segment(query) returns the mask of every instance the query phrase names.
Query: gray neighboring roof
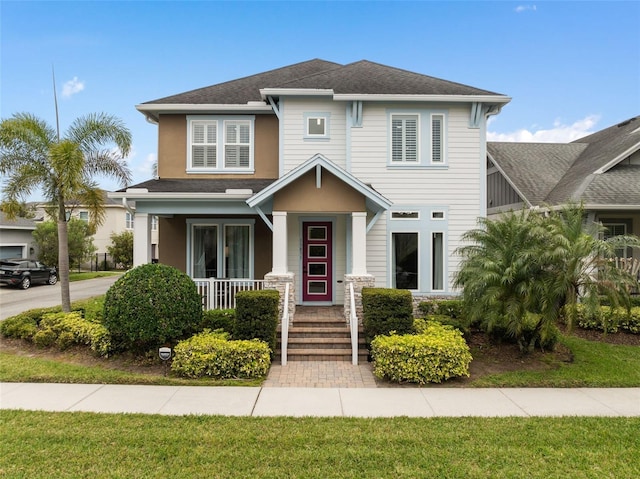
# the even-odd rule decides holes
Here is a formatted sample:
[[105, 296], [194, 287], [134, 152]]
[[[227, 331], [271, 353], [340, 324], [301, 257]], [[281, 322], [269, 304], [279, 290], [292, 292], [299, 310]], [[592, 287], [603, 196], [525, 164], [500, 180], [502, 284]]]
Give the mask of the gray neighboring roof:
[[0, 229], [28, 229], [35, 230], [36, 226], [34, 219], [30, 219], [18, 217], [13, 220], [9, 220], [4, 212], [0, 212]]
[[616, 164], [640, 150], [640, 115], [567, 144], [517, 143], [487, 142], [487, 151], [508, 179], [531, 205], [549, 204], [554, 205], [581, 200], [590, 205], [640, 205], [640, 165]]
[[478, 95], [505, 96], [496, 93], [364, 60], [345, 65], [319, 59], [315, 59], [262, 73], [182, 93], [143, 103], [140, 107], [144, 110], [144, 105], [163, 104], [245, 104], [251, 101], [263, 101], [259, 90], [272, 88], [305, 89], [331, 89], [337, 94], [394, 94], [417, 95]]
[[538, 205], [544, 202], [547, 196], [553, 189], [572, 164], [587, 147], [583, 145], [540, 143], [509, 143], [487, 142], [487, 151], [506, 176], [531, 205]]
[[275, 179], [254, 179], [250, 178], [232, 179], [164, 179], [150, 180], [118, 190], [117, 193], [126, 193], [127, 188], [147, 189], [149, 193], [224, 193], [229, 189], [251, 189], [254, 194], [260, 191], [276, 181]]

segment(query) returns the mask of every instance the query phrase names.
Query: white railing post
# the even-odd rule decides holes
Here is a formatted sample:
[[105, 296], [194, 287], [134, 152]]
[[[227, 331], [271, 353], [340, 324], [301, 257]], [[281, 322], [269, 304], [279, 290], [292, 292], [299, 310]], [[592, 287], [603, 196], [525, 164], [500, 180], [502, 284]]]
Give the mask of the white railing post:
[[289, 283], [285, 283], [285, 288], [282, 319], [281, 322], [281, 365], [286, 367], [287, 361], [288, 333], [289, 325]]
[[232, 279], [200, 278], [192, 278], [202, 299], [203, 309], [229, 309], [237, 307], [235, 298], [238, 291], [251, 290], [260, 290], [264, 289], [264, 280], [240, 279]]
[[352, 281], [349, 285], [350, 317], [351, 347], [352, 345], [352, 364], [357, 366], [358, 362], [358, 322], [355, 304], [355, 294], [354, 289]]

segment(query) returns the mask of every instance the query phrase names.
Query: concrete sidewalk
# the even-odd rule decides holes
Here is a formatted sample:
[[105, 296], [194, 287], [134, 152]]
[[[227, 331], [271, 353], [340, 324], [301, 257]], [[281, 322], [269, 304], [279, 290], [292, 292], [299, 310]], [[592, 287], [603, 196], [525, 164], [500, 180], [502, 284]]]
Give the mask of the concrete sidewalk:
[[462, 388], [289, 388], [103, 385], [15, 383], [0, 383], [0, 409], [14, 409], [56, 411], [79, 411], [109, 413], [133, 413], [175, 415], [273, 416], [360, 417], [387, 417], [402, 416], [419, 417], [494, 416], [640, 416], [640, 388], [581, 388], [571, 389], [549, 388], [500, 388], [492, 389]]

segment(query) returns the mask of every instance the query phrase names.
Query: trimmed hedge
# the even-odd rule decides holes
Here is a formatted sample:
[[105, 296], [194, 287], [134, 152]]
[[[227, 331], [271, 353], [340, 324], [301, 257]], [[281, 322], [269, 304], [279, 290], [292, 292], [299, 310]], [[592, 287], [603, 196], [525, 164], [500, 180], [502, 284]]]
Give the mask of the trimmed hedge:
[[[629, 310], [620, 307], [614, 308], [607, 306], [601, 306], [599, 310], [594, 314], [589, 314], [584, 305], [579, 304], [575, 306], [577, 314], [576, 317], [576, 324], [583, 329], [588, 329], [599, 330], [608, 333], [615, 333], [621, 331], [634, 334], [640, 334], [640, 307], [634, 307]], [[563, 310], [563, 318], [564, 318], [566, 310]]]
[[230, 334], [233, 334], [236, 320], [236, 313], [235, 309], [223, 309], [221, 310], [209, 310], [203, 311], [202, 320], [200, 327], [201, 330], [209, 329], [213, 331], [218, 330], [222, 330]]
[[243, 340], [258, 339], [264, 341], [274, 353], [276, 347], [278, 319], [279, 311], [279, 292], [275, 290], [252, 290], [250, 291], [241, 291], [236, 294], [236, 319], [233, 331], [233, 338], [237, 340]]
[[79, 312], [63, 313], [45, 313], [40, 323], [40, 329], [34, 336], [34, 342], [41, 346], [49, 346], [55, 344], [61, 349], [65, 349], [73, 345], [84, 345], [89, 346], [91, 350], [102, 356], [108, 356], [111, 351], [111, 339], [109, 333], [105, 327], [101, 324], [84, 319]]
[[444, 315], [454, 319], [464, 319], [464, 304], [462, 300], [458, 299], [436, 299], [419, 302], [418, 309], [423, 315]]
[[141, 352], [188, 337], [199, 328], [202, 318], [202, 299], [195, 284], [189, 276], [175, 268], [161, 264], [144, 264], [127, 272], [110, 287], [105, 296], [103, 323], [111, 334], [114, 345], [118, 350], [127, 350]]
[[412, 296], [410, 291], [386, 288], [362, 288], [363, 317], [363, 329], [365, 340], [369, 345], [377, 335], [387, 335], [393, 332], [397, 334], [407, 334], [413, 332], [413, 313]]
[[172, 362], [171, 368], [177, 375], [189, 378], [198, 378], [206, 376], [216, 379], [229, 379], [234, 378], [251, 379], [265, 377], [271, 365], [269, 347], [265, 342], [255, 339], [249, 340], [229, 341], [227, 333], [212, 332], [207, 330], [179, 343], [174, 348], [175, 355]]
[[439, 383], [451, 377], [469, 376], [469, 367], [472, 357], [468, 346], [462, 336], [461, 332], [452, 327], [433, 322], [425, 322], [419, 334], [407, 335], [378, 336], [371, 342], [371, 353], [373, 360], [373, 371], [376, 376], [396, 382], [412, 382], [420, 384], [425, 384], [431, 382]]

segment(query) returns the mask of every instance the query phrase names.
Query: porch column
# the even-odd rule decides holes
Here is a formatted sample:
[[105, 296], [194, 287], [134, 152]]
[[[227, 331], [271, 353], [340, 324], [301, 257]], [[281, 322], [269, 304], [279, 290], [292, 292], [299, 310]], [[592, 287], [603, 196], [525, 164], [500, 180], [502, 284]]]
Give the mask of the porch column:
[[366, 260], [366, 252], [367, 248], [366, 241], [366, 224], [367, 212], [352, 212], [352, 220], [351, 224], [352, 230], [352, 237], [351, 246], [352, 250], [351, 254], [352, 260], [352, 269], [351, 274], [356, 276], [367, 275]]
[[133, 267], [152, 262], [151, 261], [151, 230], [150, 217], [148, 213], [140, 213], [136, 212], [134, 216], [134, 234], [133, 257]]
[[280, 275], [288, 273], [287, 248], [287, 213], [282, 211], [272, 211], [273, 223], [273, 256], [272, 273], [275, 274]]

